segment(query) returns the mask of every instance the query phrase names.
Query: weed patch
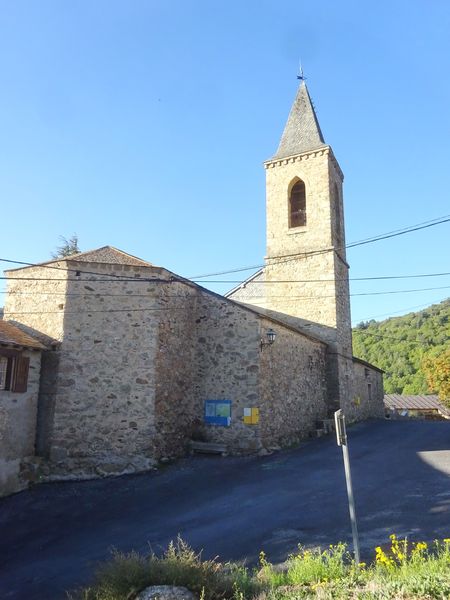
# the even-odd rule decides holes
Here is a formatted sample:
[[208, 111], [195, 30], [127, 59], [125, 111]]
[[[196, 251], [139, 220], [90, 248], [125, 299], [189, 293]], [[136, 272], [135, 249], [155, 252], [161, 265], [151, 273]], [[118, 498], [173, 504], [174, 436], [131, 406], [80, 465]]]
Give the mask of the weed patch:
[[432, 600], [448, 600], [450, 596], [450, 539], [435, 542], [429, 547], [425, 542], [411, 543], [391, 535], [389, 549], [376, 548], [374, 562], [369, 565], [363, 563], [355, 564], [345, 544], [330, 545], [326, 550], [310, 550], [300, 546], [298, 552], [290, 556], [282, 568], [270, 564], [265, 554], [261, 552], [259, 568], [251, 570], [233, 563], [221, 563], [216, 560], [204, 560], [179, 537], [175, 543], [171, 543], [162, 558], [152, 554], [147, 558], [133, 552], [126, 554], [115, 552], [111, 560], [100, 567], [93, 585], [68, 596], [71, 600], [133, 600], [142, 589], [155, 585], [170, 585], [186, 587], [203, 600], [300, 600], [314, 598], [321, 600]]

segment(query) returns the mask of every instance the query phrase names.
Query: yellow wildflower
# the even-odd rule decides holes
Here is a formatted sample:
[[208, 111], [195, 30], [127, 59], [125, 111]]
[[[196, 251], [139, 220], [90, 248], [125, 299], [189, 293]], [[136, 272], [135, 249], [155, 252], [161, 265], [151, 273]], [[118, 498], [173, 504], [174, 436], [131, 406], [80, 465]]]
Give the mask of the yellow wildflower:
[[375, 548], [376, 556], [376, 562], [384, 566], [389, 567], [393, 566], [395, 564], [394, 563], [393, 559], [387, 556], [380, 546], [379, 546]]

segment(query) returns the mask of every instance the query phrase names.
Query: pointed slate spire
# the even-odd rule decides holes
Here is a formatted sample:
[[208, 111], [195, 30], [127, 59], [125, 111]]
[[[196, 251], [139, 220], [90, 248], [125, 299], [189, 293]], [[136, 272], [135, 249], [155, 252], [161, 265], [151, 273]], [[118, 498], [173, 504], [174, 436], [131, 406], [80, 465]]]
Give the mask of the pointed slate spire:
[[297, 92], [296, 98], [290, 112], [279, 146], [277, 151], [273, 158], [283, 158], [319, 148], [326, 145], [305, 83], [303, 80]]

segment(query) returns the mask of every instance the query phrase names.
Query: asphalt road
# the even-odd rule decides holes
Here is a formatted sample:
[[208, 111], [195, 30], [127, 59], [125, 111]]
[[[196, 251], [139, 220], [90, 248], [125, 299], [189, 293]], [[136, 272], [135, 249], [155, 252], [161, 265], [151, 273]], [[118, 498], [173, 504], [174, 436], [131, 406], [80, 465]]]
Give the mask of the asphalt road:
[[[256, 561], [261, 549], [273, 563], [281, 561], [301, 543], [310, 547], [351, 540], [341, 449], [331, 436], [312, 441], [294, 450], [282, 451], [267, 457], [225, 458], [203, 456], [182, 460], [159, 471], [141, 475], [83, 482], [47, 484], [0, 500], [0, 599], [53, 600], [65, 599], [65, 591], [88, 583], [98, 562], [108, 557], [112, 548], [149, 552], [149, 544], [157, 553], [179, 534], [206, 557], [218, 556], [222, 559]], [[363, 558], [370, 558], [373, 547], [386, 541], [391, 532], [417, 540], [450, 537], [450, 422], [406, 422], [372, 421], [348, 429], [352, 472]]]

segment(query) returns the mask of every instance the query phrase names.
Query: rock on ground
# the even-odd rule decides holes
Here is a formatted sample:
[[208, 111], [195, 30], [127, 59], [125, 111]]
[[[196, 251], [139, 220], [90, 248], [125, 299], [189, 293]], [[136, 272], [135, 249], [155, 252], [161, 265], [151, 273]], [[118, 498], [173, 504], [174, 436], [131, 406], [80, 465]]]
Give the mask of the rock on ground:
[[194, 593], [184, 587], [168, 586], [162, 585], [160, 586], [152, 586], [145, 589], [137, 596], [136, 600], [198, 600]]

